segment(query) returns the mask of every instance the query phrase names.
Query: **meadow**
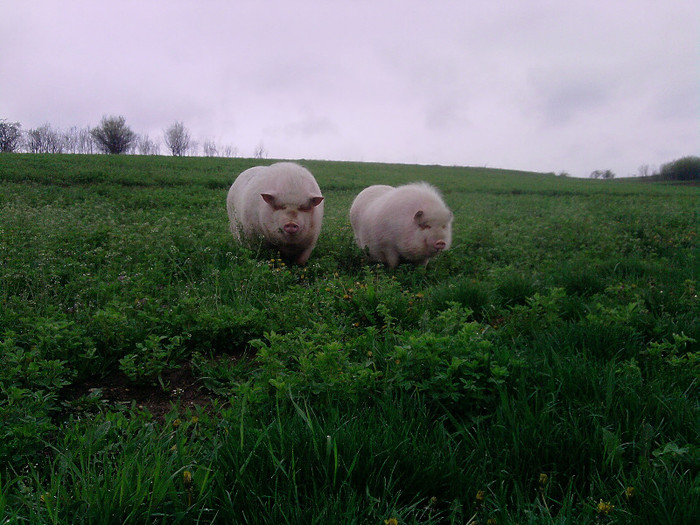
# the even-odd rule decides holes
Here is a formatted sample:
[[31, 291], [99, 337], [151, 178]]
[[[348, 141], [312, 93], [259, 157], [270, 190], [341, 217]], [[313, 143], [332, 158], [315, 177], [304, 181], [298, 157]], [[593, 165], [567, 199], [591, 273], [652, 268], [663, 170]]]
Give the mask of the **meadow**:
[[[700, 513], [700, 303], [698, 299], [700, 196], [699, 187], [635, 181], [582, 180], [497, 169], [301, 161], [316, 177], [326, 198], [324, 224], [318, 244], [306, 267], [288, 266], [272, 250], [240, 248], [228, 231], [225, 200], [229, 185], [240, 171], [268, 160], [111, 156], [1, 154], [0, 159], [0, 523], [180, 523], [505, 524], [696, 523]], [[402, 184], [422, 179], [437, 185], [455, 215], [452, 248], [422, 268], [402, 265], [394, 271], [368, 262], [353, 241], [347, 213], [354, 196], [368, 184]]]

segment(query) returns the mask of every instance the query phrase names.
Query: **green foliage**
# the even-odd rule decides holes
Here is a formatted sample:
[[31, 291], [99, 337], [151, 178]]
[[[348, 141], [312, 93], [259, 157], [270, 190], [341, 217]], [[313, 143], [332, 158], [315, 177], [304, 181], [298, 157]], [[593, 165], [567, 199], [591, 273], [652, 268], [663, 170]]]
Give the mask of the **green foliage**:
[[128, 152], [137, 139], [136, 134], [126, 125], [124, 116], [117, 117], [113, 116], [107, 117], [103, 117], [99, 126], [89, 130], [99, 149], [105, 153], [114, 154], [119, 154]]
[[140, 382], [144, 380], [153, 381], [157, 379], [162, 382], [161, 373], [168, 367], [173, 365], [173, 361], [177, 358], [182, 346], [182, 337], [176, 335], [168, 341], [168, 337], [149, 335], [143, 343], [137, 343], [135, 350], [119, 360], [119, 368], [132, 382]]
[[660, 175], [662, 179], [682, 181], [695, 180], [700, 180], [700, 157], [692, 156], [687, 156], [663, 165], [660, 171]]
[[17, 344], [17, 334], [7, 330], [0, 340], [0, 424], [0, 463], [18, 464], [44, 447], [44, 441], [55, 428], [50, 416], [60, 408], [57, 395], [60, 389], [70, 384], [75, 375], [67, 366], [66, 361], [45, 358], [37, 346], [26, 350]]
[[[306, 267], [286, 266], [275, 251], [243, 248], [234, 243], [227, 226], [224, 196], [236, 173], [257, 163], [250, 159], [36, 155], [2, 155], [0, 165], [0, 521], [39, 523], [326, 523], [385, 523], [486, 523], [490, 518], [502, 523], [693, 523], [699, 511], [697, 427], [700, 306], [698, 299], [698, 189], [692, 186], [613, 181], [609, 183], [499, 170], [304, 161], [317, 178], [327, 202], [321, 238]], [[455, 215], [453, 247], [423, 268], [370, 266], [354, 243], [347, 212], [354, 196], [367, 184], [397, 184], [421, 179], [437, 184]], [[130, 391], [160, 382], [173, 365], [193, 370], [197, 389], [211, 398], [205, 408], [186, 411], [176, 402], [165, 416], [111, 402], [106, 392], [85, 389], [118, 372], [131, 378]]]

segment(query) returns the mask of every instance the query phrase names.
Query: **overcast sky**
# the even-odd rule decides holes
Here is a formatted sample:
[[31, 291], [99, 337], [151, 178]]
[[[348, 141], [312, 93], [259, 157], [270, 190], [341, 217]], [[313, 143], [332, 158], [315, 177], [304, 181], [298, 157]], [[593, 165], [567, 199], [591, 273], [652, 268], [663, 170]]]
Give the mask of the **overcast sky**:
[[587, 175], [595, 169], [611, 169], [619, 176], [634, 174], [643, 163], [654, 167], [683, 156], [700, 154], [700, 2], [688, 0], [417, 1], [250, 0], [148, 1], [0, 0], [0, 118], [19, 121], [25, 130], [48, 123], [57, 128], [97, 126], [103, 115], [123, 115], [133, 131], [160, 140], [166, 127], [181, 120], [195, 139], [233, 145], [240, 156], [251, 156], [262, 143], [271, 158], [350, 160], [492, 167]]

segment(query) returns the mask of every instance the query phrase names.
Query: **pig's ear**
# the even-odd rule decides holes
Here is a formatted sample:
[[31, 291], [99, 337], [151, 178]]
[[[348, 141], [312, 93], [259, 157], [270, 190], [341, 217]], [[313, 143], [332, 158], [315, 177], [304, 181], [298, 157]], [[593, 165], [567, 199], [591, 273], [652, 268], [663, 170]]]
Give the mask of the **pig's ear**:
[[316, 196], [318, 197], [312, 197], [309, 201], [310, 207], [315, 207], [319, 205], [324, 199], [324, 197], [320, 196]]
[[422, 218], [424, 214], [423, 210], [420, 210], [416, 212], [414, 216], [414, 221], [419, 222]]
[[266, 193], [262, 193], [261, 196], [264, 201], [268, 204], [274, 208], [276, 206], [275, 202], [275, 198], [273, 195]]

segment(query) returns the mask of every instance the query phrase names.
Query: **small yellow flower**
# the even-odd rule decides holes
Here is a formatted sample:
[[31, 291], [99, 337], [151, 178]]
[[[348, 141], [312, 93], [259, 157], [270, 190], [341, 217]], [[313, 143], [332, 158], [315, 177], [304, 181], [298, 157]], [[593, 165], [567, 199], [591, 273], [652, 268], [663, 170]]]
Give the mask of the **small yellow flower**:
[[172, 422], [172, 425], [174, 428], [178, 428], [181, 424], [181, 420], [178, 418]]
[[497, 525], [497, 520], [494, 518], [489, 518], [487, 521], [487, 525]]
[[373, 357], [373, 353], [372, 351], [368, 351], [367, 354], [368, 357], [371, 358]]
[[599, 515], [608, 515], [613, 511], [614, 507], [609, 501], [605, 502], [601, 499], [598, 504], [597, 507], [597, 511]]
[[434, 497], [431, 497], [430, 502], [429, 500], [430, 505], [435, 505], [437, 502], [438, 501], [436, 496], [432, 496]]
[[635, 494], [635, 487], [631, 486], [625, 489], [625, 496], [627, 500], [628, 501], [629, 501], [634, 498]]
[[481, 490], [479, 490], [476, 494], [475, 499], [478, 504], [484, 503], [483, 502], [485, 498], [485, 491]]
[[46, 492], [40, 496], [40, 500], [42, 503], [46, 503], [50, 501], [51, 497], [50, 493]]
[[398, 525], [398, 521], [396, 518], [392, 517], [387, 520], [384, 520], [384, 524], [387, 525]]
[[191, 422], [195, 424], [197, 424], [199, 420], [198, 416], [194, 416], [191, 418]]
[[541, 473], [539, 477], [539, 484], [542, 488], [543, 487], [548, 483], [548, 475], [545, 473]]
[[185, 488], [189, 489], [191, 487], [192, 483], [192, 475], [190, 471], [186, 470], [183, 473], [183, 483], [185, 487]]

